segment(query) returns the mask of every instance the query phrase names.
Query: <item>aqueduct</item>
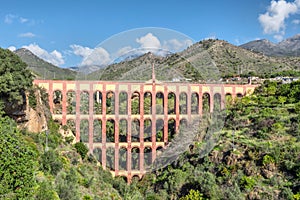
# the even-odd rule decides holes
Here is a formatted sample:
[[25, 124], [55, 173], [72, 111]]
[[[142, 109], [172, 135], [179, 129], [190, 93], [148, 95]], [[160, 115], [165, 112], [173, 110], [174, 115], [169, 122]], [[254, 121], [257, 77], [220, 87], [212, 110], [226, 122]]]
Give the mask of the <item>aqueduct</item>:
[[213, 84], [204, 84], [177, 82], [159, 82], [153, 79], [148, 82], [79, 81], [55, 80], [35, 80], [33, 83], [46, 89], [49, 95], [50, 110], [54, 119], [61, 121], [62, 125], [69, 125], [74, 128], [74, 132], [76, 137], [76, 141], [81, 141], [87, 144], [90, 153], [93, 153], [104, 168], [109, 168], [115, 176], [125, 176], [130, 183], [133, 176], [138, 176], [139, 178], [146, 173], [145, 166], [150, 164], [154, 161], [158, 150], [165, 147], [177, 131], [180, 124], [186, 123], [195, 115], [201, 115], [205, 112], [212, 112], [215, 110], [224, 108], [227, 100], [235, 98], [253, 92], [257, 85]]

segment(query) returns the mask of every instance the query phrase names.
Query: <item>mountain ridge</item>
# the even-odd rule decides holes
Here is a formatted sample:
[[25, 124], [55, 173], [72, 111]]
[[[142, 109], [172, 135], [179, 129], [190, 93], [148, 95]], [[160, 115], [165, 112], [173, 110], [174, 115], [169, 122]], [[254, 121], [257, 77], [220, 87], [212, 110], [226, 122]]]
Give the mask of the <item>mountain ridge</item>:
[[274, 43], [266, 39], [263, 39], [251, 41], [242, 45], [240, 45], [240, 47], [253, 51], [262, 53], [269, 56], [300, 56], [300, 34], [297, 34], [292, 37], [286, 39], [278, 43]]

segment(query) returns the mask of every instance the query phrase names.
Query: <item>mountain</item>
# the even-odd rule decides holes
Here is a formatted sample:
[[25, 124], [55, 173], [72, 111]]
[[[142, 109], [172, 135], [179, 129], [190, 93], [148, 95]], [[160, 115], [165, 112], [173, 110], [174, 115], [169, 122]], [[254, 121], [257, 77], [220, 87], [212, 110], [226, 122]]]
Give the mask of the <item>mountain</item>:
[[[99, 80], [142, 80], [146, 81], [151, 79], [152, 69], [152, 63], [155, 67], [156, 78], [159, 80], [170, 81], [175, 79], [209, 80], [211, 79], [218, 80], [218, 78], [231, 76], [242, 75], [246, 76], [250, 75], [254, 75], [263, 77], [267, 77], [277, 72], [292, 70], [300, 70], [300, 57], [272, 57], [236, 46], [222, 40], [211, 40], [204, 40], [196, 43], [184, 50], [184, 51], [163, 57], [158, 56], [152, 53], [148, 53], [136, 58], [113, 64], [105, 68], [94, 72], [88, 75], [88, 79]], [[265, 41], [265, 46], [273, 47], [272, 45]]]
[[37, 79], [75, 79], [76, 75], [76, 72], [72, 70], [68, 69], [64, 69], [47, 62], [35, 55], [30, 51], [28, 49], [22, 48], [17, 50], [14, 53], [20, 57], [22, 61], [26, 63], [27, 64], [29, 69], [33, 71], [33, 72], [36, 76]]
[[265, 39], [252, 41], [242, 45], [240, 47], [253, 51], [262, 53], [269, 56], [300, 56], [300, 34], [298, 34], [290, 38], [288, 38], [276, 44], [271, 42], [270, 41]]

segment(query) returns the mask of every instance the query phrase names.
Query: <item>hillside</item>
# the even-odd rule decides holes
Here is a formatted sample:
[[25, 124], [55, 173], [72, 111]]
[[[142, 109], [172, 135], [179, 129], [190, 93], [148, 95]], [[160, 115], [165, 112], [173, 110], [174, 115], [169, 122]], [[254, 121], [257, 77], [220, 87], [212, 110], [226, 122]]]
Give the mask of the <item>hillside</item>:
[[185, 78], [195, 80], [204, 80], [215, 79], [217, 80], [221, 77], [227, 77], [239, 75], [246, 76], [252, 75], [256, 76], [267, 77], [278, 72], [290, 70], [300, 70], [300, 57], [272, 57], [250, 51], [240, 47], [235, 46], [223, 40], [205, 40], [194, 44], [185, 50], [181, 52], [170, 55], [166, 57], [159, 57], [149, 53], [129, 61], [125, 61], [111, 65], [104, 69], [92, 73], [88, 75], [89, 79], [104, 80], [149, 80], [151, 77], [151, 67], [154, 62], [156, 75], [157, 80], [171, 80], [174, 78]]
[[35, 55], [30, 51], [24, 48], [15, 51], [14, 53], [20, 57], [22, 61], [26, 63], [27, 64], [29, 69], [35, 74], [37, 79], [75, 79], [77, 73], [73, 71], [68, 69], [64, 69], [53, 65], [53, 64], [47, 62]]
[[289, 38], [288, 38], [276, 44], [269, 41], [265, 39], [252, 41], [249, 42], [240, 46], [240, 47], [253, 51], [262, 53], [269, 56], [300, 56], [300, 34], [299, 34]]

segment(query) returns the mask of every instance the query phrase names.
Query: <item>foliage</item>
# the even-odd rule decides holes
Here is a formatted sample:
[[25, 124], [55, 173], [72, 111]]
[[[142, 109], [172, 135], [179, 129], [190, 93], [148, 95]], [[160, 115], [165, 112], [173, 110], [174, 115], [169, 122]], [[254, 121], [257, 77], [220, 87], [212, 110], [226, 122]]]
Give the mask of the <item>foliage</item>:
[[194, 189], [190, 190], [188, 195], [185, 196], [180, 198], [180, 200], [204, 200], [203, 195], [204, 194], [202, 194], [197, 190], [192, 190]]
[[34, 192], [33, 188], [36, 184], [34, 173], [37, 168], [37, 164], [36, 160], [38, 153], [37, 155], [36, 149], [33, 149], [34, 145], [30, 145], [22, 136], [17, 128], [15, 123], [11, 119], [7, 118], [0, 118], [0, 162], [1, 160], [0, 169], [0, 199], [29, 199], [33, 196]]
[[83, 160], [86, 156], [88, 151], [88, 149], [85, 144], [81, 142], [77, 142], [74, 146], [76, 149], [76, 150], [80, 155]]
[[63, 165], [63, 164], [60, 157], [59, 157], [58, 153], [52, 150], [48, 150], [50, 151], [46, 151], [41, 157], [41, 170], [43, 170], [45, 172], [49, 172], [50, 174], [55, 175], [62, 169]]

